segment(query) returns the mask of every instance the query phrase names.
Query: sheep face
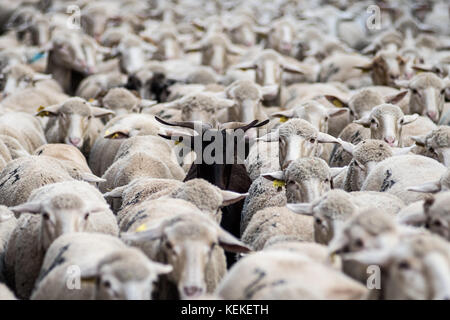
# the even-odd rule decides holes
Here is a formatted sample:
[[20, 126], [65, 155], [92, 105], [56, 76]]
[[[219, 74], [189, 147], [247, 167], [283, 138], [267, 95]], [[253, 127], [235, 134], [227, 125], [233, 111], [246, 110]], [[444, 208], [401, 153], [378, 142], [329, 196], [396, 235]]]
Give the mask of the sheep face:
[[445, 239], [450, 241], [450, 204], [448, 196], [449, 196], [449, 192], [445, 192], [443, 193], [439, 193], [435, 196], [431, 198], [426, 199], [424, 203], [424, 210], [426, 217], [426, 226], [431, 232], [439, 235]]
[[256, 42], [256, 35], [253, 29], [251, 22], [247, 21], [245, 21], [230, 29], [229, 31], [230, 37], [233, 43], [235, 43], [243, 45], [249, 47], [253, 46]]
[[5, 97], [19, 90], [31, 87], [38, 81], [43, 80], [50, 79], [51, 76], [43, 74], [36, 73], [32, 70], [24, 65], [18, 64], [3, 69], [0, 75], [0, 87], [3, 91], [2, 95]]
[[415, 112], [428, 117], [436, 124], [439, 120], [444, 106], [445, 98], [445, 91], [446, 87], [444, 81], [432, 73], [423, 73], [414, 77], [409, 83], [408, 87], [411, 91], [410, 106], [411, 112]]
[[399, 79], [403, 75], [405, 71], [405, 61], [396, 51], [392, 51], [380, 51], [374, 59], [370, 67], [372, 71], [372, 79], [374, 84], [377, 85], [395, 86], [395, 81]]
[[95, 299], [100, 300], [147, 300], [152, 299], [153, 285], [158, 279], [159, 275], [168, 273], [172, 270], [171, 266], [165, 265], [150, 261], [143, 253], [131, 247], [120, 252], [115, 253], [103, 259], [95, 269], [83, 271], [82, 276], [82, 280], [95, 280], [96, 285], [95, 294]]
[[56, 142], [69, 144], [81, 149], [89, 131], [93, 117], [100, 117], [115, 113], [106, 109], [94, 107], [82, 99], [78, 98], [71, 98], [62, 104], [51, 106], [44, 108], [36, 114], [40, 116], [49, 116], [53, 118], [48, 123], [48, 127], [57, 125], [59, 134]]
[[407, 115], [405, 116], [399, 107], [391, 104], [383, 104], [373, 108], [369, 116], [356, 121], [355, 122], [371, 129], [371, 139], [375, 139], [382, 140], [389, 144], [391, 147], [395, 147], [399, 146], [399, 142], [401, 139], [401, 131], [403, 126], [416, 120], [419, 115]]
[[61, 194], [44, 201], [31, 201], [15, 207], [10, 208], [15, 213], [25, 213], [40, 214], [42, 218], [41, 227], [41, 244], [43, 249], [46, 250], [56, 238], [63, 234], [74, 232], [81, 232], [85, 231], [88, 225], [88, 221], [90, 214], [102, 211], [107, 209], [106, 204], [94, 205], [89, 205], [76, 195], [72, 194]]
[[425, 147], [430, 153], [437, 155], [439, 161], [447, 166], [450, 166], [450, 126], [441, 126], [434, 130], [426, 136], [414, 137], [413, 138], [416, 142], [417, 145]]
[[294, 28], [290, 22], [286, 21], [281, 21], [278, 23], [274, 24], [269, 34], [268, 41], [270, 47], [284, 55], [290, 56], [294, 47], [294, 38], [295, 40]]

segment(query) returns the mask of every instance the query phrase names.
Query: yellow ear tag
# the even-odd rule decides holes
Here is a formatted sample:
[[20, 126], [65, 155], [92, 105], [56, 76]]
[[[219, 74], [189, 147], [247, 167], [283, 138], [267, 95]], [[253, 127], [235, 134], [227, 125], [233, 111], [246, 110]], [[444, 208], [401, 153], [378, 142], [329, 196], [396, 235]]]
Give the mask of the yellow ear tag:
[[37, 112], [41, 111], [45, 109], [45, 107], [41, 105], [41, 106], [38, 107]]
[[416, 70], [416, 74], [420, 74], [424, 72], [425, 71], [420, 70]]
[[333, 102], [334, 105], [339, 108], [342, 108], [343, 106], [342, 102], [337, 99], [334, 99]]
[[107, 129], [105, 132], [105, 135], [109, 135], [110, 133], [109, 129], [108, 131]]
[[95, 101], [93, 100], [95, 99], [91, 98], [87, 101], [91, 103]]
[[96, 279], [94, 278], [85, 278], [80, 280], [84, 283], [88, 283], [87, 284], [89, 283], [94, 284], [96, 283]]
[[279, 188], [285, 186], [285, 182], [281, 180], [274, 180], [273, 182], [273, 186], [277, 188]]
[[145, 223], [143, 224], [142, 224], [134, 231], [138, 232], [142, 232], [147, 230], [147, 227]]
[[175, 141], [175, 145], [177, 145], [181, 143], [180, 141]]
[[332, 253], [330, 256], [330, 259], [331, 263], [335, 263], [336, 261], [336, 253]]
[[119, 135], [117, 132], [113, 134], [111, 138], [114, 139], [116, 139]]
[[283, 123], [287, 121], [289, 119], [287, 117], [283, 116], [279, 118], [279, 121]]

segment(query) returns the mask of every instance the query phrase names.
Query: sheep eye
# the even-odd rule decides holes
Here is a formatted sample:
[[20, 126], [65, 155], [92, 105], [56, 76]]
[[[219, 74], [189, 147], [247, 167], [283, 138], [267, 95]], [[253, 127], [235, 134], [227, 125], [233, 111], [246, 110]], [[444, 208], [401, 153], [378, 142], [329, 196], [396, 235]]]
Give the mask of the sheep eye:
[[371, 123], [374, 124], [376, 123], [375, 119], [371, 119]]
[[313, 138], [311, 138], [310, 141], [310, 143], [315, 143], [316, 140]]
[[89, 121], [92, 117], [90, 114], [88, 117], [88, 119]]
[[325, 121], [328, 121], [329, 119], [329, 117], [325, 117]]
[[324, 181], [326, 183], [328, 183], [330, 181], [327, 177]]
[[433, 222], [434, 226], [438, 227], [442, 226], [442, 225], [441, 221], [437, 220]]
[[442, 89], [440, 93], [442, 95], [446, 94], [445, 93], [445, 89]]
[[404, 122], [404, 119], [401, 119], [400, 122], [401, 126]]
[[355, 246], [359, 248], [362, 248], [364, 244], [362, 240], [361, 239], [357, 239], [355, 242]]
[[418, 90], [416, 89], [412, 89], [412, 93], [414, 94], [418, 94]]
[[316, 224], [321, 225], [322, 224], [322, 220], [320, 218], [316, 218], [315, 221]]
[[43, 213], [42, 217], [43, 217], [44, 220], [49, 220], [50, 219], [50, 215], [47, 213]]
[[90, 214], [88, 213], [87, 212], [84, 216], [84, 219], [87, 220], [88, 219]]
[[103, 286], [108, 289], [111, 288], [111, 284], [110, 281], [106, 280], [104, 281], [103, 282]]
[[398, 266], [401, 269], [408, 269], [410, 268], [410, 264], [406, 261], [401, 261]]
[[353, 116], [354, 115], [354, 111], [352, 110], [350, 110], [350, 114]]
[[432, 153], [434, 153], [434, 148], [433, 147], [429, 147], [428, 150]]

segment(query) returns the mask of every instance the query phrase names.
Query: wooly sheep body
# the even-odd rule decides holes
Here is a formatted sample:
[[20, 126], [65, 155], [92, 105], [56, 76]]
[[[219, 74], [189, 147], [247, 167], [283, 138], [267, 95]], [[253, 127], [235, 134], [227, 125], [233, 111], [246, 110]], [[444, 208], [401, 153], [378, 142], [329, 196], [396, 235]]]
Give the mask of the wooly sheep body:
[[415, 227], [425, 227], [426, 223], [426, 217], [424, 211], [424, 200], [414, 202], [403, 208], [397, 213], [396, 220], [399, 224], [412, 226]]
[[336, 269], [336, 270], [340, 270], [342, 268], [340, 259], [335, 259], [330, 257], [328, 247], [325, 245], [309, 242], [304, 242], [300, 240], [296, 239], [294, 240], [286, 236], [276, 236], [278, 237], [273, 237], [268, 241], [266, 243], [263, 250], [265, 251], [272, 250], [284, 250], [305, 255], [314, 261], [318, 262]]
[[14, 138], [28, 153], [32, 153], [37, 148], [46, 143], [46, 139], [39, 121], [32, 116], [32, 115], [20, 112], [12, 112], [0, 116], [0, 134]]
[[280, 250], [280, 251], [273, 250], [254, 253], [243, 258], [229, 271], [222, 281], [216, 292], [220, 296], [225, 299], [243, 299], [247, 300], [256, 299], [336, 299], [340, 300], [355, 299], [363, 299], [367, 294], [366, 288], [334, 269], [312, 260], [306, 256], [297, 253]]
[[62, 103], [46, 107], [38, 111], [37, 115], [42, 116], [49, 116], [50, 118], [45, 127], [45, 135], [49, 143], [64, 143], [73, 145], [81, 150], [87, 158], [92, 146], [103, 128], [103, 125], [98, 117], [102, 117], [111, 114], [115, 113], [109, 110], [91, 106], [88, 102], [81, 98], [77, 97], [73, 97], [68, 99]]
[[450, 197], [450, 191], [445, 192], [441, 192], [436, 194], [431, 197], [426, 199], [423, 205], [423, 208], [426, 219], [426, 228], [430, 230], [431, 232], [441, 236], [448, 241], [450, 240]]
[[65, 233], [85, 231], [103, 233], [117, 236], [119, 231], [116, 220], [99, 191], [88, 183], [77, 181], [68, 181], [48, 185], [34, 191], [30, 196], [27, 203], [11, 208], [14, 213], [22, 213], [12, 234], [5, 253], [5, 275], [8, 281], [15, 289], [18, 296], [24, 298], [29, 297], [43, 260], [46, 250], [57, 237]]
[[280, 170], [279, 151], [278, 141], [270, 142], [260, 141], [256, 141], [250, 148], [248, 156], [245, 160], [245, 164], [246, 170], [251, 180], [253, 181], [259, 177], [262, 174], [275, 171]]
[[97, 99], [99, 95], [107, 91], [111, 88], [119, 87], [125, 85], [127, 81], [127, 76], [117, 71], [110, 71], [112, 72], [100, 73], [91, 75], [87, 77], [81, 81], [78, 87], [75, 95], [82, 98], [87, 100], [92, 99]]
[[359, 211], [363, 211], [371, 208], [375, 208], [383, 211], [388, 214], [395, 215], [401, 211], [405, 207], [405, 203], [401, 199], [396, 196], [392, 194], [382, 192], [368, 191], [358, 191], [356, 192], [351, 192], [350, 194], [352, 197], [352, 202], [358, 207]]
[[450, 262], [450, 253], [448, 242], [438, 236], [425, 233], [419, 233], [404, 237], [396, 246], [384, 246], [377, 250], [368, 250], [356, 253], [347, 258], [370, 265], [376, 264], [380, 266], [384, 275], [381, 279], [381, 290], [372, 290], [370, 297], [372, 299], [383, 299], [390, 300], [401, 299], [424, 300], [433, 299], [438, 300], [442, 299], [444, 300], [448, 299], [449, 292], [448, 290], [450, 282], [449, 274]]
[[195, 205], [180, 199], [161, 198], [144, 202], [123, 219], [120, 227], [122, 232], [131, 231], [125, 234], [122, 233], [121, 237], [134, 246], [140, 247], [151, 260], [173, 265], [173, 270], [161, 284], [160, 293], [163, 297], [178, 296], [190, 298], [206, 292], [212, 292], [226, 271], [226, 261], [224, 252], [221, 246], [228, 250], [232, 250], [236, 252], [249, 252], [247, 247], [221, 228], [216, 222], [200, 211]]
[[7, 206], [14, 206], [25, 202], [34, 190], [48, 184], [64, 181], [69, 181], [73, 179], [61, 162], [54, 158], [43, 156], [28, 156], [11, 161], [3, 170], [0, 174], [0, 203]]
[[130, 113], [139, 113], [143, 109], [151, 106], [157, 103], [156, 101], [140, 99], [128, 90], [124, 88], [111, 88], [107, 93], [101, 100], [101, 105], [105, 108], [112, 110], [115, 114], [117, 116]]
[[418, 193], [411, 191], [407, 191], [407, 188], [420, 184], [424, 181], [437, 180], [441, 177], [446, 170], [444, 166], [435, 160], [425, 157], [417, 155], [404, 155], [386, 159], [376, 165], [367, 177], [360, 191], [374, 191], [387, 192], [396, 196], [402, 200], [407, 204], [424, 199], [427, 194]]
[[299, 215], [294, 213], [285, 207], [269, 207], [258, 211], [253, 215], [243, 233], [241, 239], [245, 243], [255, 250], [261, 250], [267, 241], [272, 237], [282, 235], [294, 235], [299, 237], [304, 241], [310, 242], [314, 241], [313, 228], [313, 218], [308, 216]]
[[[73, 300], [110, 299], [147, 300], [151, 299], [153, 288], [153, 282], [157, 280], [159, 274], [170, 272], [171, 268], [151, 261], [138, 249], [127, 247], [120, 239], [108, 235], [83, 233], [62, 234], [48, 249], [37, 281], [31, 299], [36, 300]], [[77, 291], [68, 287], [70, 272], [74, 265], [78, 266], [81, 272], [80, 287]]]
[[4, 282], [3, 268], [4, 260], [4, 253], [11, 234], [13, 231], [17, 223], [17, 220], [11, 211], [10, 211], [4, 206], [0, 206], [0, 282]]

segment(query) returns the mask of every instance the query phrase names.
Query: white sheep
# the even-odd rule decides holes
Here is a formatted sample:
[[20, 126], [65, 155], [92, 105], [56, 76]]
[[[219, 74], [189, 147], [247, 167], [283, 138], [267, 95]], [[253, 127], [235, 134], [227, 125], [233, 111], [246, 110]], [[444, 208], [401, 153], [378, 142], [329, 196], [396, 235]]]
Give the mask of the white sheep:
[[[32, 300], [88, 300], [92, 299], [109, 300], [151, 300], [153, 291], [153, 284], [160, 274], [165, 274], [171, 271], [173, 267], [164, 265], [151, 261], [138, 249], [128, 247], [118, 238], [102, 234], [77, 233], [63, 235], [53, 242], [46, 253], [41, 270], [31, 297]], [[71, 279], [73, 272], [80, 272], [79, 279]]]
[[115, 218], [99, 191], [88, 183], [77, 181], [69, 181], [47, 185], [34, 191], [26, 203], [10, 208], [15, 214], [21, 214], [16, 227], [11, 236], [5, 254], [5, 275], [8, 280], [15, 288], [18, 296], [24, 298], [29, 297], [46, 251], [53, 241], [62, 234], [73, 232], [97, 232], [118, 236], [118, 226]]

